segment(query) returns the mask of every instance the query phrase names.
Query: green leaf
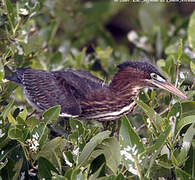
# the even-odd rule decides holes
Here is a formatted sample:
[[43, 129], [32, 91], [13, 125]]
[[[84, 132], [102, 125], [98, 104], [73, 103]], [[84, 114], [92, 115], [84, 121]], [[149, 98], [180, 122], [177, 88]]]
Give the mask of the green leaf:
[[37, 158], [39, 158], [41, 156], [50, 160], [51, 157], [53, 157], [56, 149], [63, 145], [64, 147], [66, 144], [66, 140], [61, 137], [57, 137], [55, 138], [43, 145], [43, 147], [42, 147], [40, 152], [38, 153]]
[[189, 124], [194, 123], [195, 123], [195, 115], [191, 115], [193, 116], [188, 116], [183, 118], [179, 121], [178, 122], [176, 125], [176, 136], [177, 136], [183, 127]]
[[173, 165], [177, 167], [179, 166], [178, 161], [178, 160], [175, 155], [174, 152], [171, 152], [171, 154], [170, 158], [172, 162]]
[[195, 49], [195, 11], [194, 11], [191, 16], [190, 19], [188, 27], [188, 39], [189, 45], [194, 51]]
[[170, 54], [166, 59], [165, 63], [165, 67], [162, 68], [167, 74], [170, 78], [171, 76], [171, 80], [175, 80], [176, 67], [175, 63], [176, 65], [176, 57], [177, 59], [176, 54]]
[[160, 152], [163, 146], [164, 145], [167, 138], [168, 137], [171, 130], [171, 126], [170, 126], [163, 132], [162, 132], [156, 141], [156, 143], [152, 146], [147, 149], [146, 153], [153, 153], [151, 158], [150, 159], [150, 163], [147, 171], [144, 177], [149, 178], [151, 173], [152, 173], [151, 170], [152, 167]]
[[153, 110], [153, 109], [143, 102], [138, 100], [135, 100], [135, 101], [142, 109], [149, 118], [151, 122], [153, 122], [156, 126], [157, 124], [157, 128], [160, 129], [161, 125], [160, 125], [162, 120], [161, 116]]
[[[164, 168], [168, 169], [172, 169], [174, 166], [172, 164], [171, 160], [169, 159], [167, 154], [165, 154], [161, 155], [158, 159], [158, 165]], [[163, 148], [166, 147], [168, 150], [167, 146], [164, 146]], [[162, 153], [162, 149], [163, 150], [162, 148], [161, 153]]]
[[120, 146], [118, 142], [115, 138], [111, 137], [112, 138], [107, 138], [103, 140], [101, 144], [100, 144], [95, 148], [98, 149], [91, 153], [93, 158], [94, 159], [101, 154], [104, 154], [106, 160], [106, 164], [113, 172], [116, 175], [120, 161], [121, 157], [120, 156]]
[[1, 114], [2, 115], [4, 120], [6, 119], [7, 115], [11, 109], [14, 102], [14, 101], [12, 98], [8, 105], [4, 108]]
[[180, 39], [180, 43], [178, 47], [178, 52], [177, 50], [178, 57], [177, 59], [180, 63], [183, 52], [183, 43], [182, 39]]
[[8, 137], [11, 139], [15, 139], [21, 142], [24, 142], [25, 138], [24, 140], [24, 135], [22, 130], [18, 128], [10, 128], [8, 133]]
[[147, 149], [146, 153], [153, 153], [151, 158], [150, 159], [150, 163], [147, 171], [145, 175], [145, 177], [149, 178], [151, 173], [151, 169], [160, 152], [163, 146], [166, 142], [166, 140], [168, 137], [171, 130], [171, 126], [168, 126], [165, 131], [160, 134], [155, 143], [155, 144]]
[[112, 52], [112, 48], [110, 47], [108, 47], [104, 50], [99, 47], [96, 48], [96, 53], [97, 53], [96, 57], [101, 60], [101, 65], [102, 63], [103, 67], [107, 67], [109, 58], [110, 58]]
[[28, 111], [27, 111], [26, 107], [24, 107], [23, 112], [22, 110], [19, 114], [19, 116], [25, 121], [28, 115]]
[[25, 120], [24, 120], [19, 116], [17, 116], [16, 120], [17, 122], [17, 126], [19, 127], [20, 125], [22, 129], [26, 127], [26, 123]]
[[117, 174], [119, 164], [120, 164], [121, 157], [120, 154], [120, 145], [118, 141], [114, 138], [108, 138], [104, 140], [103, 143], [98, 146], [98, 148], [102, 149], [102, 151], [105, 157], [106, 161], [106, 165], [116, 174]]
[[182, 115], [184, 116], [195, 115], [195, 101], [185, 101], [181, 103], [182, 107], [182, 111], [183, 111]]
[[78, 166], [80, 166], [84, 164], [88, 159], [90, 155], [98, 144], [101, 144], [104, 139], [109, 137], [110, 133], [109, 131], [103, 131], [105, 132], [101, 132], [99, 133], [90, 140], [85, 146], [78, 159]]
[[123, 116], [122, 119], [122, 121], [119, 134], [121, 139], [120, 140], [120, 145], [121, 143], [123, 147], [131, 146], [129, 147], [133, 148], [131, 147], [136, 146], [137, 151], [138, 149], [138, 154], [144, 152], [145, 149], [143, 144], [140, 138], [137, 134], [126, 116]]
[[15, 119], [12, 115], [10, 111], [7, 115], [7, 116], [9, 123], [13, 124], [11, 125], [16, 125], [17, 123]]
[[193, 74], [194, 76], [195, 74], [195, 62], [191, 61], [190, 62], [190, 67], [191, 71]]
[[[178, 102], [174, 104], [171, 108], [168, 113], [167, 118], [169, 120], [170, 124], [174, 124], [174, 125], [178, 124], [179, 120], [180, 122], [180, 118], [182, 115], [182, 109], [181, 104], [182, 103]], [[173, 127], [171, 128], [174, 128], [172, 132], [172, 136], [174, 135], [175, 137], [176, 133], [177, 133], [175, 128]]]
[[69, 168], [65, 173], [65, 175], [64, 175], [68, 180], [71, 179], [71, 176], [73, 172], [73, 168]]
[[37, 126], [39, 125], [40, 121], [40, 120], [33, 116], [31, 117], [30, 117], [25, 121], [27, 126], [31, 127], [30, 128], [30, 130], [32, 130]]
[[83, 123], [80, 121], [76, 119], [72, 119], [72, 117], [69, 122], [70, 122], [70, 126], [73, 132], [74, 135], [75, 133], [77, 138], [83, 134], [84, 132]]
[[84, 180], [84, 178], [81, 170], [79, 169], [74, 169], [71, 176], [71, 180]]
[[184, 53], [182, 53], [180, 60], [181, 62], [186, 64], [190, 64], [191, 60], [189, 56]]
[[171, 116], [175, 116], [178, 120], [181, 116], [182, 112], [182, 108], [180, 102], [178, 102], [174, 104], [171, 108], [168, 113], [167, 117], [169, 120]]
[[175, 54], [177, 51], [177, 44], [175, 43], [176, 44], [171, 44], [166, 47], [165, 49], [165, 53], [166, 55]]
[[5, 73], [4, 72], [4, 67], [1, 60], [0, 61], [0, 80], [1, 82], [4, 78]]
[[192, 178], [192, 176], [186, 172], [181, 169], [177, 167], [175, 170], [176, 176], [177, 179], [186, 180], [192, 180], [195, 178]]
[[150, 153], [155, 152], [156, 152], [162, 148], [162, 147], [166, 142], [167, 137], [168, 137], [171, 130], [171, 126], [169, 126], [164, 130], [166, 131], [162, 132], [156, 140], [155, 144], [147, 149], [148, 154], [150, 151]]
[[22, 45], [24, 52], [25, 55], [29, 55], [31, 53], [38, 53], [36, 52], [41, 51], [43, 42], [43, 38], [39, 35], [38, 34], [30, 36], [29, 40], [28, 38], [28, 43], [26, 44], [27, 43], [22, 43]]
[[52, 65], [56, 65], [61, 63], [62, 59], [62, 53], [58, 51], [57, 52], [56, 51], [52, 57], [51, 56], [50, 64]]
[[10, 97], [10, 96], [16, 88], [17, 86], [17, 84], [13, 82], [9, 82], [7, 88], [6, 86], [6, 91], [4, 91], [4, 93], [2, 97], [6, 99]]
[[99, 180], [98, 176], [99, 177], [103, 168], [105, 164], [103, 163], [98, 169], [98, 170], [89, 177], [89, 180], [96, 180], [98, 178]]
[[84, 49], [80, 52], [79, 53], [76, 58], [76, 63], [75, 68], [82, 68], [82, 66], [84, 63], [85, 58], [86, 54], [86, 48], [82, 48]]
[[46, 124], [51, 123], [55, 123], [59, 116], [61, 109], [62, 108], [58, 105], [56, 106], [54, 106], [50, 108], [46, 111], [43, 113], [43, 118], [44, 116], [43, 122]]
[[74, 163], [74, 159], [73, 154], [71, 151], [67, 151], [66, 150], [65, 155], [68, 161], [69, 162], [73, 164]]
[[32, 136], [36, 136], [38, 138], [35, 140], [38, 140], [40, 148], [42, 148], [42, 147], [45, 143], [48, 138], [48, 129], [45, 123], [42, 122], [38, 125], [40, 126], [37, 126], [33, 129], [32, 134]]
[[39, 157], [43, 157], [50, 161], [56, 168], [61, 170], [62, 168], [62, 167], [61, 163], [59, 163], [61, 160], [62, 155], [59, 156], [59, 152], [61, 155], [61, 149], [63, 150], [67, 147], [65, 147], [67, 143], [66, 140], [60, 137], [57, 137], [53, 139], [45, 144], [44, 143], [41, 149], [38, 153], [36, 157], [36, 159], [41, 158]]
[[195, 136], [195, 128], [193, 123], [187, 130], [184, 135], [183, 140], [182, 147], [180, 151], [178, 158], [177, 156], [178, 162], [180, 162], [182, 165], [185, 160], [186, 160], [188, 153], [189, 150], [194, 136]]
[[51, 179], [52, 176], [51, 171], [53, 171], [57, 173], [58, 173], [58, 172], [51, 162], [46, 159], [42, 157], [41, 156], [38, 160], [38, 174], [40, 179], [44, 179], [43, 178], [48, 180]]
[[163, 59], [159, 59], [157, 62], [157, 65], [161, 70], [164, 66], [165, 68], [165, 60]]
[[145, 150], [144, 146], [140, 138], [137, 134], [134, 129], [131, 125], [129, 121], [126, 116], [123, 116], [119, 134], [120, 136], [120, 144], [122, 145], [121, 154], [122, 157], [126, 168], [132, 173], [135, 174], [137, 174], [137, 167], [135, 162], [139, 161], [138, 159], [138, 155], [144, 152]]
[[15, 15], [14, 12], [14, 8], [11, 2], [9, 1], [11, 0], [5, 0], [6, 7], [8, 14], [9, 21], [10, 25], [12, 27], [12, 31], [14, 27], [14, 19]]

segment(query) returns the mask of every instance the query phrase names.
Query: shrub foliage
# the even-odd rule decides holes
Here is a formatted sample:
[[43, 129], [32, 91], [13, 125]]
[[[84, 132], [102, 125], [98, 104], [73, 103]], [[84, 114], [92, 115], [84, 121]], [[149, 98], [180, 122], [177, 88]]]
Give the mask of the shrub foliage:
[[[145, 4], [135, 5], [131, 8], [122, 3], [114, 1], [85, 1], [73, 0], [69, 1], [35, 0], [21, 0], [17, 1], [1, 0], [0, 5], [0, 123], [0, 179], [57, 179], [61, 180], [108, 179], [122, 180], [127, 179], [156, 179], [160, 178], [171, 179], [195, 179], [195, 104], [194, 100], [195, 94], [194, 86], [195, 62], [195, 12], [188, 17], [183, 18], [177, 13], [169, 12], [167, 17], [162, 16], [162, 12], [166, 12], [166, 5], [162, 4]], [[76, 119], [59, 119], [60, 106], [56, 106], [49, 109], [40, 116], [35, 115], [26, 102], [20, 88], [14, 83], [6, 81], [5, 75], [9, 74], [17, 67], [25, 67], [38, 68], [46, 70], [58, 70], [66, 67], [87, 70], [98, 77], [109, 80], [116, 70], [115, 65], [127, 60], [140, 59], [134, 57], [154, 57], [152, 59], [163, 73], [173, 84], [187, 95], [189, 99], [184, 101], [162, 90], [145, 90], [140, 93], [136, 109], [131, 115], [125, 116], [118, 121], [106, 123], [95, 122], [82, 122]], [[129, 13], [125, 20], [121, 18], [123, 25], [129, 20], [134, 30], [130, 32], [118, 41], [108, 29], [106, 25], [110, 21], [115, 21], [114, 16], [124, 11]], [[134, 47], [131, 53], [127, 47], [130, 43]], [[132, 9], [130, 13], [128, 8]]]

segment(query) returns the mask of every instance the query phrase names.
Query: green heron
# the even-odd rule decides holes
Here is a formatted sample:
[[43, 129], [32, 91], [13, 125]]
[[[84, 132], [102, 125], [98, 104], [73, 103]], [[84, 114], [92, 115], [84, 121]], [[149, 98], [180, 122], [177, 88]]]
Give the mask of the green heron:
[[130, 113], [134, 108], [136, 104], [134, 100], [138, 95], [141, 89], [146, 87], [161, 88], [167, 90], [183, 99], [187, 98], [185, 94], [184, 94], [167, 81], [163, 75], [152, 65], [146, 62], [126, 62], [118, 65], [118, 71], [114, 76], [110, 84], [108, 84], [94, 76], [88, 72], [80, 70], [67, 69], [60, 71], [52, 71], [50, 72], [42, 70], [26, 68], [17, 68], [13, 76], [7, 78], [7, 79], [15, 82], [22, 86], [23, 90], [28, 102], [36, 109], [41, 112], [55, 105], [61, 105], [61, 116], [70, 117], [76, 117], [82, 120], [97, 120], [101, 121], [118, 119], [124, 115]]

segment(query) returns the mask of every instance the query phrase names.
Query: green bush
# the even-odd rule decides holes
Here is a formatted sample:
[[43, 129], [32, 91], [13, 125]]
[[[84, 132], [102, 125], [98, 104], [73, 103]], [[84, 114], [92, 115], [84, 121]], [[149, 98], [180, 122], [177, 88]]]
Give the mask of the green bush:
[[[188, 17], [183, 17], [179, 14], [166, 11], [166, 4], [138, 4], [127, 8], [127, 4], [114, 1], [84, 1], [78, 0], [64, 1], [40, 0], [22, 0], [16, 1], [2, 0], [0, 6], [0, 100], [0, 179], [7, 179], [83, 179], [114, 179], [118, 180], [127, 179], [195, 179], [195, 101], [194, 79], [195, 69], [195, 11]], [[73, 68], [86, 70], [100, 78], [110, 80], [116, 69], [116, 64], [136, 59], [140, 57], [154, 57], [152, 59], [163, 73], [176, 87], [185, 92], [189, 99], [184, 101], [162, 90], [143, 90], [136, 101], [138, 106], [132, 114], [125, 116], [116, 122], [103, 123], [95, 122], [82, 122], [75, 119], [59, 121], [60, 106], [56, 106], [49, 109], [39, 118], [32, 113], [32, 109], [26, 102], [20, 88], [14, 83], [5, 81], [5, 75], [9, 74], [17, 67], [25, 67], [38, 68], [46, 70], [58, 70], [64, 68]], [[121, 18], [121, 22], [124, 26], [127, 21], [131, 21], [131, 27], [135, 31], [131, 31], [117, 42], [106, 26], [109, 21], [115, 21], [114, 17], [121, 12], [126, 12], [126, 20]], [[131, 51], [127, 48], [129, 44], [134, 47]], [[169, 14], [165, 17], [161, 14], [165, 12]]]

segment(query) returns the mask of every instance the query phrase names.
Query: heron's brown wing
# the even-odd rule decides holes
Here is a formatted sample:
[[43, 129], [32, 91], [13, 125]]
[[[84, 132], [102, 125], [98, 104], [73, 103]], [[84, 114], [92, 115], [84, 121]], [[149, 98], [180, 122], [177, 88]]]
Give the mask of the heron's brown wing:
[[27, 96], [27, 97], [31, 103], [38, 107], [39, 109], [44, 110], [56, 105], [61, 105], [61, 113], [63, 113], [69, 115], [78, 115], [81, 113], [81, 109], [80, 104], [75, 97], [72, 92], [71, 87], [67, 84], [65, 80], [58, 81], [54, 75], [50, 72], [45, 71], [41, 70], [31, 69], [26, 69], [23, 73], [23, 77], [22, 81], [23, 87]]
[[[79, 98], [80, 99], [85, 98], [93, 92], [102, 88], [104, 82], [100, 79], [99, 79], [88, 72], [80, 70], [76, 70], [66, 69], [65, 70], [52, 72], [58, 80], [59, 81], [64, 81], [71, 87], [72, 91], [77, 99]], [[106, 83], [105, 86], [107, 85]]]

